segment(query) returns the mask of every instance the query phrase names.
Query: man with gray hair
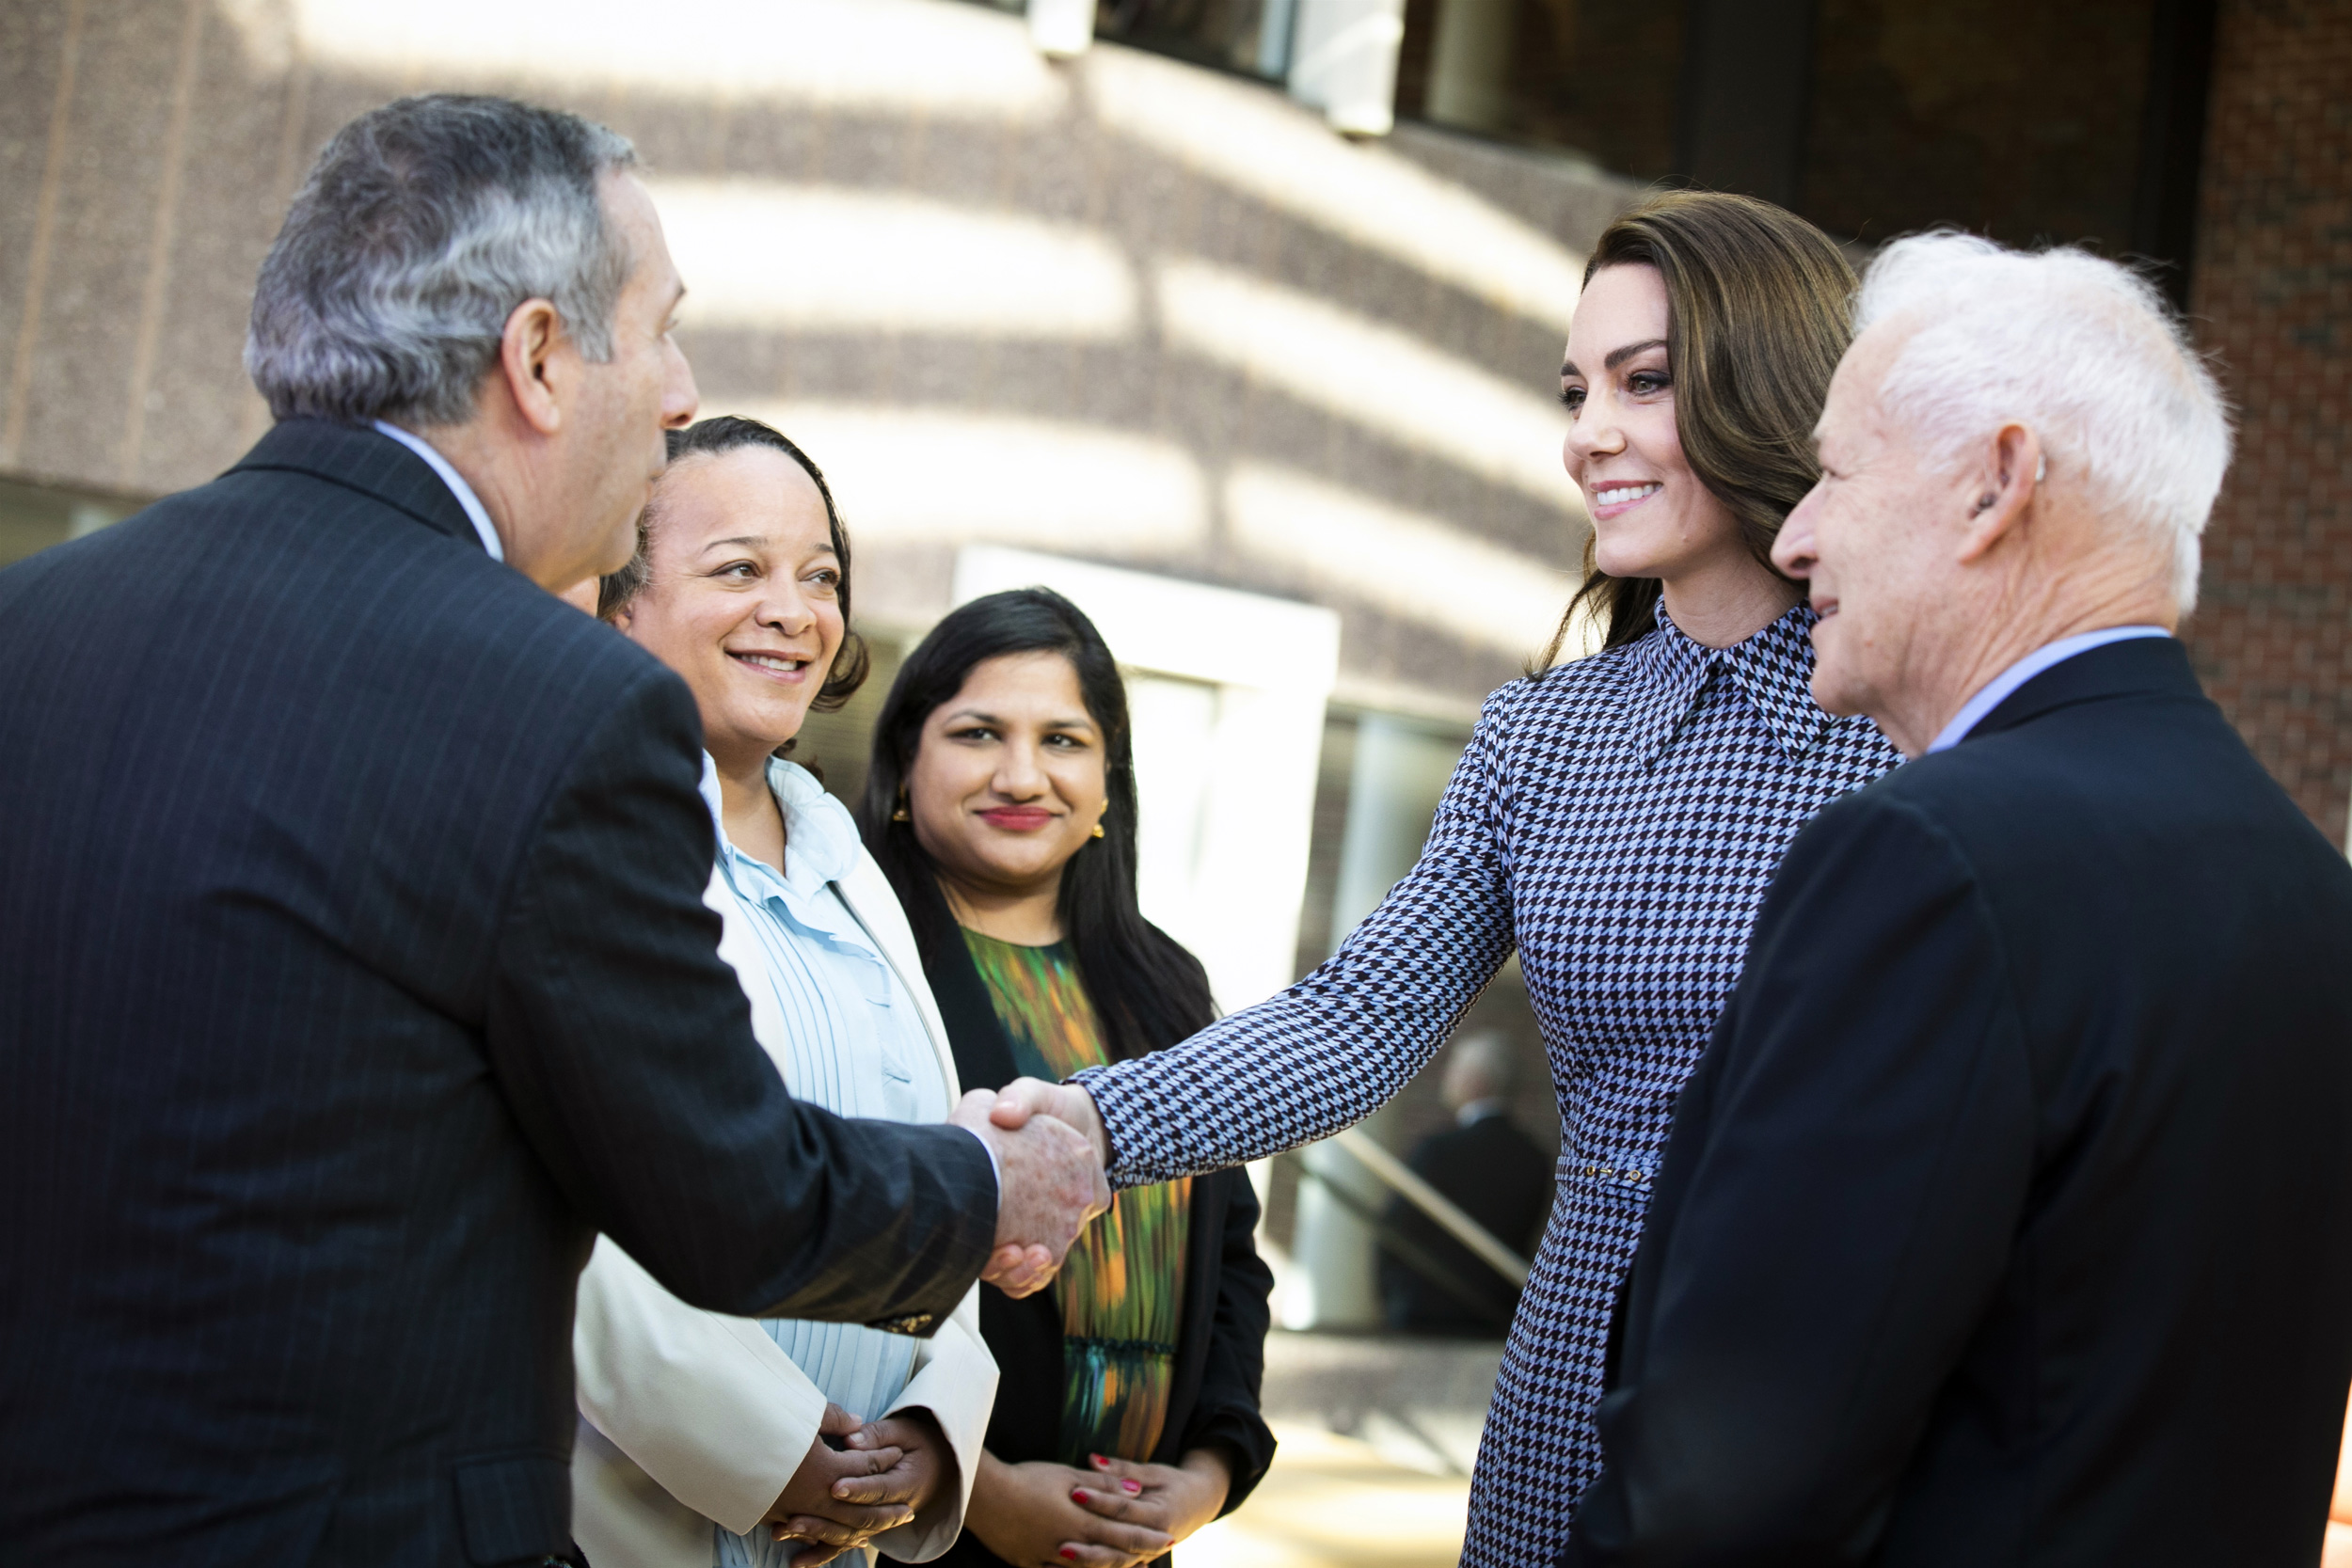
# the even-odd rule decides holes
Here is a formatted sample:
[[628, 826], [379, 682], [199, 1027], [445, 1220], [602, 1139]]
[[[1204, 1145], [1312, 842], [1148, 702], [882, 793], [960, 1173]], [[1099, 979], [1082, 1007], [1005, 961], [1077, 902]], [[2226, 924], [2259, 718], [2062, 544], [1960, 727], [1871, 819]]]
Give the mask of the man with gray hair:
[[1009, 1137], [971, 1096], [949, 1128], [845, 1121], [793, 1101], [758, 1044], [704, 894], [713, 849], [692, 697], [660, 662], [552, 595], [626, 561], [669, 428], [692, 418], [697, 391], [669, 330], [682, 290], [626, 140], [573, 117], [496, 99], [426, 96], [365, 114], [328, 143], [262, 271], [246, 360], [279, 423], [220, 480], [0, 574], [0, 1515], [8, 1561], [534, 1564], [570, 1553], [573, 1285], [599, 1230], [688, 1303], [734, 1314], [849, 1321], [927, 1334], [983, 1275], [1031, 1291], [1107, 1193], [1086, 1141], [1044, 1122]]
[[1620, 1303], [1611, 1387], [1598, 1412], [1608, 1467], [1581, 1498], [1565, 1564], [2181, 1564], [2308, 1568], [2320, 1553], [2352, 1353], [2352, 869], [2261, 769], [2199, 686], [2174, 631], [2194, 600], [2200, 534], [2229, 460], [2229, 423], [2211, 377], [2144, 280], [2077, 250], [2024, 255], [1963, 235], [1899, 240], [1876, 260], [1818, 434], [1823, 474], [1774, 549], [1820, 610], [1814, 692], [1833, 713], [1867, 712], [1915, 761], [1824, 810], [1789, 847], [1759, 915], [1746, 972], [1678, 1108], [1645, 1239]]

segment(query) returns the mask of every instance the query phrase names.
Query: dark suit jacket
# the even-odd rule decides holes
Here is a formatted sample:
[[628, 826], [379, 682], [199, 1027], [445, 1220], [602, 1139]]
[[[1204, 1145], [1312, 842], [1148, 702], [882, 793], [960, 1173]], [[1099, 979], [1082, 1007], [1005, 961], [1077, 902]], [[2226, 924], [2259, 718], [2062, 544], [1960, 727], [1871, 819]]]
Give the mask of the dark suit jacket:
[[[1152, 1461], [1174, 1465], [1191, 1449], [1215, 1443], [1224, 1450], [1234, 1473], [1223, 1512], [1238, 1507], [1268, 1469], [1277, 1445], [1259, 1406], [1273, 1276], [1253, 1245], [1261, 1208], [1246, 1171], [1235, 1168], [1195, 1179], [1188, 1219], [1184, 1301], [1168, 1417]], [[1048, 1290], [1017, 1301], [992, 1288], [981, 1289], [981, 1330], [1001, 1369], [998, 1394], [987, 1433], [987, 1449], [1006, 1463], [1060, 1459], [1058, 1438], [1064, 1380], [1062, 1323], [1055, 1291]], [[925, 972], [949, 1034], [963, 1088], [1000, 1087], [1017, 1076], [1012, 1052], [977, 970], [958, 942], [931, 957]], [[967, 1530], [938, 1562], [945, 1568], [994, 1568], [1001, 1561]]]
[[0, 574], [0, 1560], [89, 1563], [506, 1562], [568, 1550], [574, 1278], [601, 1228], [687, 1302], [729, 1313], [861, 1320], [950, 1309], [977, 1275], [993, 1238], [996, 1196], [985, 1151], [961, 1131], [841, 1120], [792, 1101], [758, 1045], [703, 897], [714, 840], [698, 785], [699, 721], [686, 687], [644, 652], [488, 558], [452, 493], [416, 455], [377, 434], [306, 420], [280, 425], [224, 478]]
[[[1411, 1152], [1407, 1165], [1506, 1245], [1532, 1259], [1556, 1191], [1555, 1161], [1499, 1109], [1465, 1126], [1446, 1128], [1422, 1140]], [[1384, 1243], [1379, 1261], [1379, 1279], [1391, 1327], [1407, 1332], [1500, 1338], [1508, 1331], [1521, 1291], [1417, 1209], [1399, 1197], [1389, 1204], [1382, 1224], [1412, 1255]], [[1423, 1275], [1416, 1261], [1443, 1273], [1443, 1285]]]
[[1648, 1226], [1623, 1299], [1613, 1386], [1599, 1412], [1608, 1468], [1583, 1497], [1568, 1564], [2105, 1564], [2307, 1568], [2317, 1560], [2352, 1367], [2352, 870], [2265, 774], [2200, 688], [2178, 643], [2150, 639], [2082, 653], [2025, 683], [1958, 748], [1916, 761], [1828, 808], [1793, 843], [1761, 910], [1746, 973], [1678, 1106]]

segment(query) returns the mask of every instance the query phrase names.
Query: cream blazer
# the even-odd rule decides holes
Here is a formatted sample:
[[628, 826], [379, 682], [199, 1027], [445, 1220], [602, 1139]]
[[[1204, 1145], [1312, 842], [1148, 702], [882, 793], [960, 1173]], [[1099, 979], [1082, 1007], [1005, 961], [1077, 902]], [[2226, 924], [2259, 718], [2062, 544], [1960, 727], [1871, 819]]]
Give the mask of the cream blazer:
[[[712, 1520], [739, 1534], [755, 1530], [815, 1439], [827, 1401], [755, 1321], [695, 1309], [672, 1296], [610, 1239], [599, 1238], [580, 1281], [574, 1341], [579, 1424], [573, 1460], [575, 1537], [596, 1568], [708, 1568], [713, 1560]], [[925, 1561], [945, 1552], [958, 1536], [979, 1461], [999, 1372], [979, 1331], [977, 1285], [931, 1338], [917, 1341], [911, 1380], [894, 1410], [921, 1406], [932, 1413], [959, 1464], [960, 1486], [908, 1525], [874, 1538], [874, 1546], [903, 1561]], [[952, 1053], [900, 905], [876, 863], [861, 848], [855, 868], [835, 889], [914, 1000], [937, 1057], [951, 1105], [960, 1094]], [[715, 870], [706, 899], [726, 921], [719, 954], [739, 969], [758, 962], [756, 943]], [[750, 988], [753, 1031], [784, 1071], [784, 1026], [764, 986]]]

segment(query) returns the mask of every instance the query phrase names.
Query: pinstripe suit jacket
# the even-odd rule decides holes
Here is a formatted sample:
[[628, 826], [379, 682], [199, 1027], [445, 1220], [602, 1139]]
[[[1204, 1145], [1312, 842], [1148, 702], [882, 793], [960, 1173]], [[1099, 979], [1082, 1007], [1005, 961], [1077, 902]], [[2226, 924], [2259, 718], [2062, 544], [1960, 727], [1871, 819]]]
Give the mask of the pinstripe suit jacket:
[[596, 1231], [608, 1233], [681, 1299], [719, 1311], [859, 1321], [950, 1311], [976, 1278], [993, 1239], [996, 1192], [985, 1152], [960, 1130], [842, 1120], [793, 1101], [757, 1044], [703, 894], [713, 851], [691, 697], [656, 660], [487, 558], [453, 495], [419, 458], [378, 434], [294, 420], [216, 482], [0, 573], [0, 1562], [509, 1562], [568, 1550], [573, 1284]]

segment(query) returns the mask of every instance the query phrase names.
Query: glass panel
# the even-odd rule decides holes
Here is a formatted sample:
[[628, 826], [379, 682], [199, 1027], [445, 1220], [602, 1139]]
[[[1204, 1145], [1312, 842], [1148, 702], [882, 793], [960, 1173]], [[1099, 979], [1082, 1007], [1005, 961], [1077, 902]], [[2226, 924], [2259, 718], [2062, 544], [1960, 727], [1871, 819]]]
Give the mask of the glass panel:
[[1408, 0], [1398, 79], [1399, 115], [1525, 144], [1581, 153], [1610, 169], [1645, 180], [1663, 177], [1674, 168], [1677, 87], [1684, 45], [1684, 7], [1647, 0]]
[[1901, 232], [1940, 224], [1959, 225], [2010, 243], [2100, 241], [2111, 251], [2123, 250], [2131, 233], [2153, 28], [2153, 0], [2078, 0], [2058, 7], [2036, 0], [1960, 0], [1927, 8], [1900, 0], [1820, 0], [1815, 33], [1812, 105], [1799, 209], [1834, 234], [1875, 245]]
[[101, 497], [65, 489], [0, 480], [0, 565], [10, 563], [52, 546], [96, 531], [136, 510], [139, 503], [118, 498]]
[[1205, 683], [1130, 671], [1126, 679], [1138, 806], [1136, 870], [1139, 903], [1146, 917], [1189, 945], [1201, 917], [1220, 891], [1197, 886], [1218, 714], [1218, 689]]
[[1223, 69], [1273, 78], [1284, 75], [1296, 0], [1098, 0], [1096, 34]]

